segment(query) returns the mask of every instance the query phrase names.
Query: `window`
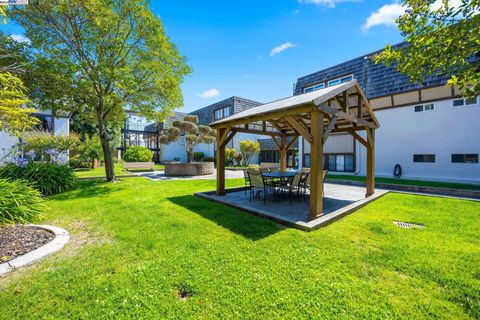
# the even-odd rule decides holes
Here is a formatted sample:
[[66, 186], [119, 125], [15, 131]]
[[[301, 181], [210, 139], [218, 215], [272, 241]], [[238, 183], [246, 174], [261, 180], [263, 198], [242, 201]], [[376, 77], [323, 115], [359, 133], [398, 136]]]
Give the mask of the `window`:
[[413, 161], [417, 163], [434, 163], [435, 161], [435, 154], [414, 154], [413, 157]]
[[452, 106], [454, 107], [463, 106], [474, 105], [478, 104], [478, 97], [471, 97], [473, 98], [468, 98], [454, 99], [452, 102]]
[[342, 172], [355, 172], [355, 159], [353, 154], [324, 154], [324, 169], [331, 171]]
[[311, 155], [309, 154], [304, 154], [303, 161], [303, 167], [308, 168], [310, 168], [311, 164]]
[[230, 116], [230, 107], [223, 107], [225, 108], [221, 108], [214, 111], [214, 119], [217, 120]]
[[[350, 75], [346, 76], [328, 81], [327, 86], [331, 86], [350, 81], [354, 79], [353, 75]], [[303, 89], [303, 93], [306, 93], [315, 91], [326, 87], [325, 83], [321, 83], [316, 85], [307, 87]]]
[[434, 105], [433, 103], [429, 103], [431, 104], [419, 105], [414, 106], [414, 112], [420, 112], [433, 111], [434, 109]]
[[33, 117], [35, 117], [40, 120], [38, 124], [36, 124], [33, 128], [34, 131], [49, 132], [53, 132], [53, 118], [51, 115], [37, 114], [32, 114]]
[[452, 163], [478, 163], [478, 154], [452, 154], [452, 155], [451, 159]]
[[320, 89], [325, 88], [325, 84], [323, 83], [321, 83], [319, 84], [305, 88], [304, 91], [304, 93], [312, 92]]
[[342, 83], [348, 82], [352, 80], [353, 80], [353, 75], [351, 75], [343, 77], [328, 81], [328, 86], [331, 86], [336, 85]]

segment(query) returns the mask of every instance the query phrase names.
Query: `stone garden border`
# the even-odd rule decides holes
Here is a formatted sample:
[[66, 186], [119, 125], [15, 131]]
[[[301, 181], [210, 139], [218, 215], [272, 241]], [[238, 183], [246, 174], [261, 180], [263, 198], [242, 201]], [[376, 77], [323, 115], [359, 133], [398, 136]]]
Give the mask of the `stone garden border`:
[[52, 241], [30, 252], [5, 263], [0, 264], [0, 278], [15, 270], [32, 264], [58, 251], [63, 248], [66, 243], [70, 240], [70, 236], [68, 232], [61, 228], [53, 226], [45, 225], [38, 225], [30, 224], [26, 226], [41, 228], [48, 231], [53, 233], [55, 237]]

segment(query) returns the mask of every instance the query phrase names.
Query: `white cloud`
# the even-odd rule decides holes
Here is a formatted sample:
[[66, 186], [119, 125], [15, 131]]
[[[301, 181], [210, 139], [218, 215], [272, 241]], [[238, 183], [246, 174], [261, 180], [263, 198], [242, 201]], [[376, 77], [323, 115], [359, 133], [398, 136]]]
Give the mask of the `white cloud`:
[[383, 6], [378, 10], [372, 13], [367, 19], [362, 27], [362, 31], [366, 31], [375, 26], [383, 25], [390, 26], [395, 26], [397, 25], [395, 20], [403, 14], [405, 13], [405, 8], [401, 6], [401, 5], [397, 3], [389, 4]]
[[290, 42], [286, 42], [272, 49], [270, 53], [270, 57], [271, 55], [272, 57], [290, 48], [293, 48], [297, 46], [297, 45]]
[[30, 39], [29, 39], [25, 36], [21, 34], [11, 34], [10, 36], [13, 40], [17, 42], [21, 42], [30, 43]]
[[200, 97], [205, 98], [212, 98], [217, 96], [221, 94], [220, 93], [218, 89], [213, 88], [208, 90], [207, 90], [200, 94]]
[[319, 6], [323, 6], [331, 8], [334, 8], [338, 3], [345, 2], [356, 2], [359, 0], [298, 0], [299, 3], [310, 4], [318, 5]]
[[[362, 27], [362, 31], [366, 31], [375, 26], [383, 25], [388, 26], [396, 26], [396, 19], [405, 13], [406, 8], [396, 2], [391, 4], [387, 4], [383, 6], [378, 10], [372, 13], [367, 19]], [[443, 0], [436, 0], [431, 6], [431, 10], [435, 11], [443, 7]], [[455, 8], [461, 7], [462, 0], [449, 0], [449, 6]]]

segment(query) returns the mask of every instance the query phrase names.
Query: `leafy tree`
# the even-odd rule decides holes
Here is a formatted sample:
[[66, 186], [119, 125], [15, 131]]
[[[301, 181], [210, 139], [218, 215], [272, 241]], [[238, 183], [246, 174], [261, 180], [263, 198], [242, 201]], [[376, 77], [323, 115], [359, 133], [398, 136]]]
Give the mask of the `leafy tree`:
[[[26, 88], [23, 82], [17, 75], [22, 70], [19, 61], [19, 52], [22, 45], [14, 41], [0, 32], [0, 85], [2, 89], [0, 92], [0, 130], [2, 130], [18, 136], [21, 132], [30, 128], [39, 121], [30, 115], [36, 110], [32, 108], [26, 108], [25, 105], [30, 102], [26, 94]], [[5, 7], [0, 5], [0, 19], [3, 19], [3, 23], [6, 23]]]
[[79, 155], [80, 160], [87, 160], [91, 164], [91, 168], [95, 168], [95, 160], [100, 158], [102, 154], [102, 147], [100, 139], [98, 135], [93, 135], [91, 138], [89, 135], [85, 135], [83, 139], [79, 145], [77, 151]]
[[242, 156], [244, 166], [250, 164], [250, 162], [254, 155], [258, 154], [260, 151], [260, 146], [259, 142], [256, 142], [248, 139], [246, 140], [240, 141], [239, 145], [240, 147], [240, 152]]
[[225, 148], [225, 162], [228, 163], [233, 163], [233, 159], [236, 153], [236, 150], [233, 148]]
[[12, 17], [25, 28], [26, 33], [37, 53], [36, 73], [41, 75], [39, 93], [36, 102], [46, 108], [71, 112], [79, 112], [88, 114], [85, 118], [95, 122], [102, 145], [107, 181], [115, 181], [114, 165], [108, 129], [109, 125], [119, 126], [125, 118], [124, 107], [128, 108], [150, 118], [161, 119], [174, 108], [183, 104], [180, 86], [184, 76], [191, 72], [184, 59], [167, 37], [160, 19], [151, 12], [147, 1], [141, 0], [31, 0], [28, 6], [19, 6], [13, 10]]
[[403, 0], [403, 6], [407, 8], [406, 13], [397, 20], [399, 28], [405, 38], [407, 45], [394, 48], [390, 45], [374, 58], [375, 62], [390, 65], [395, 64], [398, 71], [408, 74], [412, 81], [423, 81], [425, 75], [431, 75], [437, 73], [445, 74], [450, 76], [448, 84], [454, 86], [458, 86], [465, 96], [476, 96], [480, 95], [480, 4], [480, 0], [461, 0], [460, 6], [454, 6], [448, 1]]
[[185, 147], [187, 155], [187, 162], [192, 162], [193, 158], [193, 149], [200, 144], [205, 143], [209, 144], [214, 142], [216, 138], [215, 134], [215, 130], [208, 126], [198, 125], [198, 116], [186, 115], [182, 121], [177, 120], [172, 122], [172, 126], [166, 130], [166, 132], [160, 135], [160, 142], [163, 144], [168, 144], [172, 142], [178, 141]]

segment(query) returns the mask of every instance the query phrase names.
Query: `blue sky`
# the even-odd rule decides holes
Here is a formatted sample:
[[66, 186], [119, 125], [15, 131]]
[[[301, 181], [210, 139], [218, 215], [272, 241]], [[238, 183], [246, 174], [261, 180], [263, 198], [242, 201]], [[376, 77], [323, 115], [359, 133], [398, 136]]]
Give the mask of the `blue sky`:
[[[381, 48], [386, 44], [400, 42], [402, 39], [392, 20], [403, 10], [395, 1], [346, 0], [239, 0], [235, 1], [205, 0], [152, 0], [151, 5], [155, 13], [161, 17], [170, 38], [187, 58], [193, 70], [192, 74], [186, 78], [183, 86], [184, 106], [179, 110], [187, 112], [203, 107], [234, 95], [265, 102], [291, 95], [295, 81], [299, 77]], [[21, 39], [21, 29], [11, 23], [1, 28]]]

